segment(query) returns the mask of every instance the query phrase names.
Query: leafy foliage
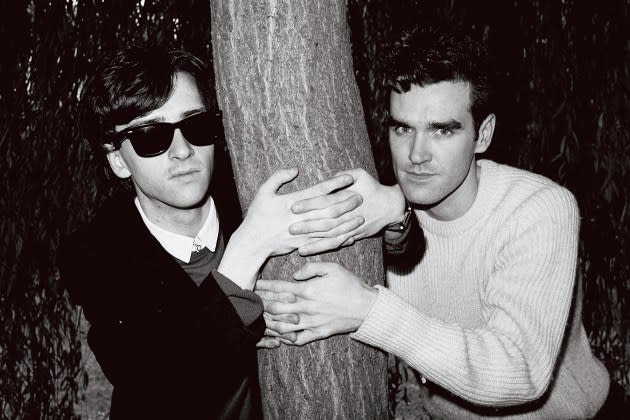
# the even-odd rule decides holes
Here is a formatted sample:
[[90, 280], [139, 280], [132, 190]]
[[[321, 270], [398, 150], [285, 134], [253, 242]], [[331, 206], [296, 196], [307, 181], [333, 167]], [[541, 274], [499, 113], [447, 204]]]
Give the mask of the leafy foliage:
[[[4, 258], [0, 267], [0, 316], [4, 331], [0, 340], [0, 418], [73, 418], [75, 404], [81, 397], [86, 383], [78, 340], [79, 312], [70, 305], [61, 287], [55, 264], [55, 253], [61, 238], [89, 219], [100, 202], [112, 192], [112, 185], [91, 152], [79, 137], [74, 121], [79, 110], [78, 97], [82, 84], [101, 56], [127, 43], [151, 40], [175, 47], [185, 48], [207, 60], [210, 56], [210, 12], [208, 1], [43, 1], [32, 0], [25, 2], [2, 2], [0, 30], [5, 46], [0, 71], [3, 77], [0, 81], [0, 157], [4, 171], [0, 186], [2, 217], [0, 221], [1, 247]], [[115, 254], [103, 257], [115, 260]]]
[[[91, 218], [94, 210], [112, 191], [112, 184], [80, 137], [75, 125], [80, 88], [100, 57], [119, 46], [148, 40], [186, 49], [210, 62], [210, 2], [199, 0], [63, 0], [55, 1], [1, 2], [0, 36], [5, 40], [0, 70], [0, 153], [4, 175], [0, 181], [0, 255], [5, 256], [0, 266], [0, 321], [3, 325], [0, 346], [0, 418], [74, 418], [74, 405], [82, 398], [86, 380], [78, 343], [79, 315], [63, 294], [55, 264], [55, 253], [62, 237]], [[630, 389], [628, 314], [630, 279], [629, 233], [630, 63], [626, 60], [630, 47], [626, 34], [630, 1], [580, 2], [576, 0], [491, 2], [420, 0], [389, 2], [385, 0], [348, 1], [356, 71], [378, 167], [383, 178], [392, 180], [383, 121], [387, 95], [378, 83], [380, 59], [393, 33], [404, 23], [415, 22], [428, 25], [440, 20], [461, 26], [486, 42], [499, 59], [497, 66], [501, 83], [497, 134], [489, 157], [539, 172], [570, 188], [579, 200], [582, 216], [579, 274], [585, 285], [584, 322], [594, 349], [616, 380]], [[414, 374], [397, 369], [392, 376], [392, 399], [398, 401], [397, 390], [414, 388], [402, 383]], [[115, 259], [115, 253], [102, 257]]]

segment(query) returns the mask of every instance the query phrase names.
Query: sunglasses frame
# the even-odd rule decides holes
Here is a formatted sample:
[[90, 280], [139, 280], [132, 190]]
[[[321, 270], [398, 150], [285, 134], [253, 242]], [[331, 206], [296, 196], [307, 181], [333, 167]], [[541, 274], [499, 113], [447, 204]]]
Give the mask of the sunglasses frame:
[[[169, 149], [173, 141], [175, 130], [181, 127], [185, 122], [191, 118], [197, 117], [201, 115], [208, 114], [208, 118], [211, 118], [211, 112], [207, 111], [203, 111], [198, 113], [190, 115], [175, 123], [160, 122], [156, 122], [129, 127], [118, 132], [113, 132], [109, 133], [114, 150], [118, 150], [123, 142], [128, 139], [135, 153], [142, 157], [153, 157], [161, 155]], [[153, 153], [138, 153], [134, 144], [133, 139], [128, 136], [135, 131], [151, 126], [168, 126], [171, 130], [171, 138], [166, 148]], [[209, 135], [212, 140], [206, 145], [211, 145], [216, 144], [223, 134], [222, 111], [219, 110], [214, 113], [215, 123], [212, 128], [216, 128], [216, 130], [211, 129]], [[186, 139], [187, 142], [194, 145], [195, 144]], [[186, 138], [185, 133], [183, 138]]]

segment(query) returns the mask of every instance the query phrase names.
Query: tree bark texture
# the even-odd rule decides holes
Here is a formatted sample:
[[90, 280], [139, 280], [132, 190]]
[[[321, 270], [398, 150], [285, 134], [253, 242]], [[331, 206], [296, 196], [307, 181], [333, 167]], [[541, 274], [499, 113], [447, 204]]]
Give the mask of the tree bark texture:
[[[299, 167], [299, 178], [286, 191], [302, 188], [327, 178], [344, 169], [361, 167], [376, 175], [359, 95], [353, 71], [345, 0], [262, 0], [256, 1], [212, 0], [212, 25], [213, 53], [219, 104], [224, 113], [225, 130], [242, 208], [246, 209], [261, 183], [278, 168]], [[380, 419], [387, 417], [387, 362], [383, 353], [344, 336], [338, 336], [299, 348], [284, 346], [279, 349], [259, 351], [260, 377], [265, 417], [269, 419], [315, 418]], [[380, 239], [369, 239], [337, 252], [316, 256], [314, 260], [339, 262], [370, 284], [382, 284], [384, 279]], [[307, 260], [293, 254], [270, 259], [263, 272], [263, 278], [289, 279]]]

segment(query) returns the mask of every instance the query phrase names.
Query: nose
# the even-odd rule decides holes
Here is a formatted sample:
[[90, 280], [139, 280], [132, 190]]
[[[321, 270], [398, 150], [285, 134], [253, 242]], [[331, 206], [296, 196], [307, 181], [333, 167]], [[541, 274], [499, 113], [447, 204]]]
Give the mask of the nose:
[[431, 147], [430, 140], [421, 134], [423, 133], [417, 133], [412, 142], [409, 153], [409, 160], [414, 164], [421, 164], [430, 161], [432, 158]]
[[171, 158], [183, 160], [191, 156], [194, 152], [192, 146], [185, 138], [179, 128], [174, 131], [172, 142], [168, 152]]

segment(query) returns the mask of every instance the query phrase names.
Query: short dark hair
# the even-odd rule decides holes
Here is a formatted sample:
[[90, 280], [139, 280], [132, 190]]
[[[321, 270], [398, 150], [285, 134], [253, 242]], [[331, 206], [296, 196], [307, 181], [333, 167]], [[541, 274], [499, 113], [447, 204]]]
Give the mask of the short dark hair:
[[169, 99], [173, 86], [173, 76], [178, 72], [188, 72], [194, 79], [207, 109], [212, 112], [218, 110], [215, 91], [212, 85], [211, 75], [207, 67], [200, 59], [189, 53], [179, 50], [171, 50], [158, 46], [132, 46], [117, 51], [100, 64], [93, 75], [87, 82], [81, 97], [80, 132], [89, 142], [95, 151], [102, 150], [104, 145], [110, 142], [109, 133], [113, 132], [115, 126], [125, 124], [160, 107]]
[[424, 86], [444, 81], [460, 81], [469, 83], [471, 95], [470, 100], [475, 132], [479, 129], [481, 123], [491, 112], [491, 87], [490, 82], [493, 77], [492, 64], [486, 48], [481, 44], [462, 32], [431, 28], [421, 30], [417, 25], [404, 30], [398, 40], [393, 43], [390, 54], [386, 57], [384, 69], [384, 81], [387, 88], [398, 93], [408, 92], [412, 85]]

